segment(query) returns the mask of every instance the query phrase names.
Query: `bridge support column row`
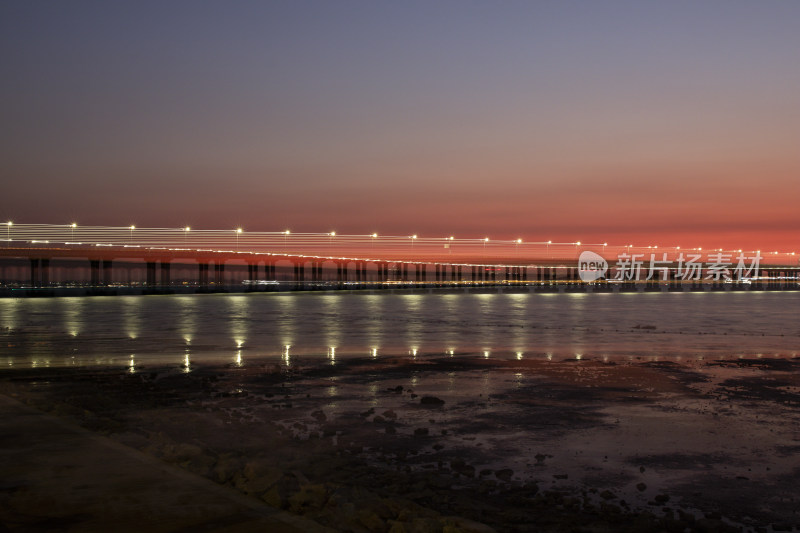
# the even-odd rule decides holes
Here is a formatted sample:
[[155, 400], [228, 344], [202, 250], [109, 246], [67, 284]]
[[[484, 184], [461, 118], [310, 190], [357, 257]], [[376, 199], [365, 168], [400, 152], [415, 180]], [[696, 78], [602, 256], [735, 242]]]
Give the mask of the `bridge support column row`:
[[[347, 282], [348, 278], [347, 264], [343, 262], [336, 263], [337, 273], [337, 278], [336, 278], [338, 282]], [[356, 269], [357, 274], [356, 275], [357, 279], [360, 275], [358, 265]]]
[[384, 282], [388, 281], [389, 277], [389, 268], [388, 263], [378, 263], [378, 275], [380, 282]]

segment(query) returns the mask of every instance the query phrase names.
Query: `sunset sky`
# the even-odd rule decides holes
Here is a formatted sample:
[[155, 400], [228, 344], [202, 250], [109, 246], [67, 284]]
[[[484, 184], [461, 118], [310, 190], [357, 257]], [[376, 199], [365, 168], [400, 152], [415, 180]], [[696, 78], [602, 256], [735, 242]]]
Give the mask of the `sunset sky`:
[[118, 225], [308, 231], [495, 238], [800, 250], [800, 1], [638, 1], [528, 2], [450, 1], [54, 2], [4, 0], [0, 5], [0, 184], [0, 218], [27, 223]]

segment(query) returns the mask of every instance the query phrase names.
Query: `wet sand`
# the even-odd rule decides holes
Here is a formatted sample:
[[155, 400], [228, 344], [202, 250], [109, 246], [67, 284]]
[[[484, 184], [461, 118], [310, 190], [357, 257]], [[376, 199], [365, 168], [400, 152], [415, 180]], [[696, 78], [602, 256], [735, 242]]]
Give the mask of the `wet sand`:
[[[273, 358], [248, 357], [243, 367], [235, 364], [117, 368], [15, 368], [2, 374], [0, 392], [158, 460], [206, 478], [261, 502], [341, 531], [787, 531], [800, 525], [800, 429], [800, 360], [795, 358], [673, 359], [567, 359], [483, 357], [479, 354], [429, 355], [395, 357], [330, 359], [294, 357], [290, 366]], [[7, 510], [2, 522], [10, 524]]]

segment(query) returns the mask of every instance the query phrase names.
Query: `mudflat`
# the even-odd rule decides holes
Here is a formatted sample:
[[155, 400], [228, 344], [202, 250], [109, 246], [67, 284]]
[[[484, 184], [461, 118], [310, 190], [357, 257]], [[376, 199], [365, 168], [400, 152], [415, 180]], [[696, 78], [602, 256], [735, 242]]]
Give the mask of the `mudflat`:
[[[270, 520], [291, 532], [293, 516], [339, 531], [728, 531], [791, 530], [800, 524], [800, 431], [800, 361], [796, 358], [583, 358], [555, 359], [462, 353], [451, 356], [428, 355], [369, 358], [295, 358], [290, 362], [249, 356], [246, 363], [118, 368], [14, 368], [0, 373], [0, 392], [29, 407], [3, 402], [3, 488], [0, 518], [7, 529], [101, 530], [105, 524], [143, 523], [151, 530], [280, 530], [258, 521]], [[184, 500], [168, 483], [184, 482], [175, 469], [233, 496], [225, 499], [213, 491]], [[61, 436], [63, 424], [83, 427], [71, 436]], [[148, 467], [132, 468], [137, 456]], [[157, 474], [162, 465], [171, 475]], [[98, 479], [107, 476], [101, 492]]]

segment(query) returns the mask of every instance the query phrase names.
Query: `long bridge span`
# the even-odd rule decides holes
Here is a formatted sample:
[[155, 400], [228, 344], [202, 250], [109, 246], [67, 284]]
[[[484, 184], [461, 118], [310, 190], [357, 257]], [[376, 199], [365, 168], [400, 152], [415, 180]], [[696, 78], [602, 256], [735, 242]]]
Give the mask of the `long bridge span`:
[[[230, 230], [200, 230], [192, 228], [154, 228], [32, 224], [6, 223], [0, 240], [0, 295], [145, 293], [152, 292], [208, 292], [238, 290], [356, 289], [445, 288], [515, 290], [631, 290], [796, 289], [800, 270], [795, 252], [729, 250], [571, 242], [497, 240], [486, 237], [475, 238], [367, 235], [341, 235], [334, 233], [250, 232], [237, 228]], [[580, 282], [579, 259], [587, 250], [609, 262], [608, 273], [592, 283]], [[732, 279], [719, 268], [732, 272], [738, 259], [760, 258], [759, 272], [744, 280]], [[685, 256], [717, 261], [711, 276], [702, 271], [688, 280], [682, 269]], [[645, 274], [635, 279], [618, 268], [619, 257], [637, 258]], [[648, 261], [659, 263], [657, 269], [648, 273]]]

